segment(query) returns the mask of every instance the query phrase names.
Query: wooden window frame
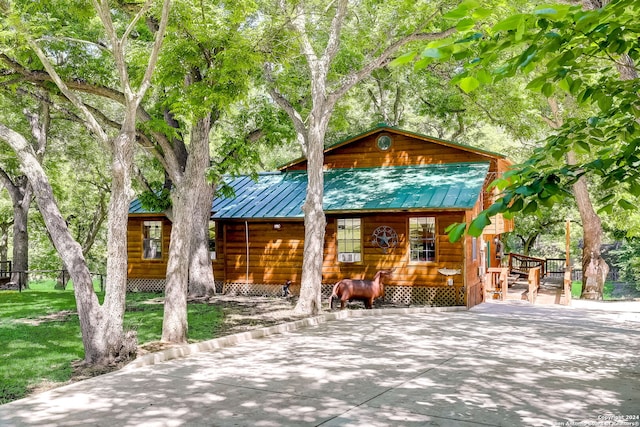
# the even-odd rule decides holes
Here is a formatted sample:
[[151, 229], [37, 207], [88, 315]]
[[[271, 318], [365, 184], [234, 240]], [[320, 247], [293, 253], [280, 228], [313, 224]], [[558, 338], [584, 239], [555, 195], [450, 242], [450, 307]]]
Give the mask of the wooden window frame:
[[[407, 251], [410, 264], [428, 264], [437, 263], [438, 257], [438, 251], [437, 236], [438, 224], [437, 217], [433, 215], [422, 215], [418, 216], [412, 216], [407, 219], [407, 244], [408, 246]], [[425, 247], [419, 251], [425, 251], [425, 259], [413, 259], [414, 250], [411, 245], [419, 239], [412, 238], [411, 232], [412, 220], [418, 220], [422, 218], [426, 219], [428, 223], [431, 219], [433, 222], [433, 238], [423, 237], [420, 241], [424, 242]], [[434, 246], [432, 250], [428, 250], [426, 246], [430, 240]], [[433, 254], [432, 260], [426, 255], [431, 251]]]
[[[336, 218], [336, 258], [338, 263], [347, 264], [355, 264], [362, 263], [363, 253], [363, 222], [361, 217], [348, 217], [344, 218]], [[358, 221], [359, 236], [355, 239], [352, 231], [352, 235], [343, 239], [340, 238], [340, 227], [343, 220], [344, 222], [351, 221]], [[341, 240], [347, 240], [347, 250], [350, 242], [352, 251], [340, 251], [340, 244]], [[347, 255], [341, 256], [341, 254], [358, 254], [354, 256], [352, 262], [345, 259], [349, 256]], [[356, 242], [359, 250], [355, 252]], [[351, 229], [355, 229], [352, 222]], [[346, 222], [343, 226], [347, 227]]]
[[[142, 260], [149, 262], [162, 262], [164, 258], [163, 236], [164, 234], [164, 222], [161, 220], [143, 220], [142, 225]], [[146, 229], [152, 227], [154, 222], [159, 224], [159, 237], [146, 237], [147, 235]], [[153, 249], [151, 245], [147, 246], [147, 242], [158, 242], [154, 247], [158, 247], [160, 251], [159, 256], [147, 257], [147, 251], [151, 251]]]

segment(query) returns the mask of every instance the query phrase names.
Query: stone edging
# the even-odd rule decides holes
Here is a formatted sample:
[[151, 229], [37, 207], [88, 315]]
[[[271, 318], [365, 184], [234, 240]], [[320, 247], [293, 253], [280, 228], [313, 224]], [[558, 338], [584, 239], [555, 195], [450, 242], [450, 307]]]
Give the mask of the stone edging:
[[346, 310], [331, 312], [312, 317], [235, 334], [201, 342], [174, 347], [145, 355], [138, 358], [123, 367], [120, 371], [126, 371], [167, 361], [188, 356], [200, 352], [224, 348], [255, 339], [297, 330], [306, 327], [315, 326], [329, 321], [357, 317], [363, 317], [376, 315], [430, 313], [443, 312], [466, 311], [466, 306], [453, 306], [451, 307], [430, 307], [398, 308], [363, 310]]

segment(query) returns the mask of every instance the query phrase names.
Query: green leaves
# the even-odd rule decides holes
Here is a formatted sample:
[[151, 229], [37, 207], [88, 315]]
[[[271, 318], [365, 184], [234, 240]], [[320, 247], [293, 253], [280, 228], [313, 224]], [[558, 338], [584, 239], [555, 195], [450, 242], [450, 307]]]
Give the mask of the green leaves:
[[469, 76], [461, 79], [459, 83], [460, 88], [466, 93], [470, 93], [478, 87], [480, 83], [475, 77]]
[[394, 59], [390, 64], [390, 66], [394, 67], [404, 65], [414, 61], [415, 57], [416, 57], [417, 53], [416, 51], [410, 51]]
[[526, 21], [524, 14], [517, 14], [509, 17], [499, 22], [493, 26], [492, 31], [493, 34], [500, 32], [517, 30], [524, 31], [524, 25]]
[[449, 237], [449, 241], [452, 243], [457, 241], [461, 238], [464, 233], [466, 229], [467, 223], [454, 223], [449, 225], [445, 230]]
[[443, 17], [446, 19], [451, 19], [453, 20], [462, 19], [468, 16], [472, 12], [480, 7], [479, 1], [474, 0], [465, 0], [459, 4], [456, 8], [446, 13]]
[[491, 224], [491, 222], [486, 212], [487, 211], [483, 211], [473, 220], [469, 226], [468, 230], [468, 234], [474, 237], [478, 237], [482, 235], [482, 231], [489, 225]]

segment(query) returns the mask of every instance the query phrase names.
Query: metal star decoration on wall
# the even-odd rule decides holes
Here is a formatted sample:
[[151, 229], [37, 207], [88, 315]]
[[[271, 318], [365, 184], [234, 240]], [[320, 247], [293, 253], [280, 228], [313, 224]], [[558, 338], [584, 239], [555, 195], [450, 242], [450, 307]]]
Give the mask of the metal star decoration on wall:
[[396, 232], [392, 227], [388, 226], [380, 226], [375, 229], [372, 235], [372, 244], [376, 245], [381, 249], [384, 254], [388, 253], [396, 247], [398, 243], [398, 236]]

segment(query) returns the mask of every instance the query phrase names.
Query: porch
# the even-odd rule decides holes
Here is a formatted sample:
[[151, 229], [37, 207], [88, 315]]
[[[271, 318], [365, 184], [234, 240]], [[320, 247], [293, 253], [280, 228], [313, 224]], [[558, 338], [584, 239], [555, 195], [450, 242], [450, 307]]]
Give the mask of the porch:
[[557, 304], [570, 305], [571, 301], [571, 269], [565, 268], [566, 260], [558, 258], [543, 259], [519, 254], [509, 254], [508, 267], [489, 268], [485, 280], [485, 300], [526, 300], [533, 304], [542, 305], [553, 305]]

